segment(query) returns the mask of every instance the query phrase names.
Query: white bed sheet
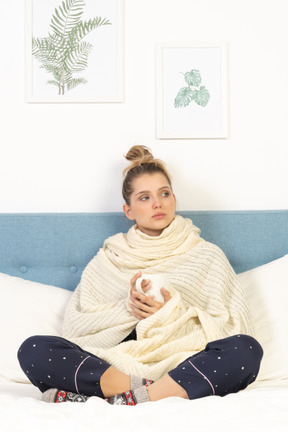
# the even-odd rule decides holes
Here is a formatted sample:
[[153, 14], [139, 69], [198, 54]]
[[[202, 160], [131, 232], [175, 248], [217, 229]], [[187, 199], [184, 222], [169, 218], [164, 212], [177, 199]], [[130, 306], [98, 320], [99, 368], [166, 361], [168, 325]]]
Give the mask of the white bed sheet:
[[178, 398], [169, 398], [157, 402], [140, 404], [134, 407], [120, 406], [112, 406], [98, 398], [91, 398], [85, 403], [48, 404], [40, 400], [41, 393], [36, 388], [29, 384], [10, 383], [3, 381], [0, 385], [0, 430], [6, 432], [39, 432], [64, 431], [83, 432], [88, 431], [123, 432], [128, 430], [156, 432], [188, 431], [255, 432], [288, 432], [288, 381], [257, 383], [244, 391], [224, 397], [208, 397], [193, 401], [189, 401]]

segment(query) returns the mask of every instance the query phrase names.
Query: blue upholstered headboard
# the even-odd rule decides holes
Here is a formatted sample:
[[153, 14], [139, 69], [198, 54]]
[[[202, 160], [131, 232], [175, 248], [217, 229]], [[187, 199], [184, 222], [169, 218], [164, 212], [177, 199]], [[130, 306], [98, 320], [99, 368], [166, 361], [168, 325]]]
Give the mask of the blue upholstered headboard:
[[[83, 269], [100, 248], [107, 237], [118, 232], [126, 232], [131, 225], [122, 213], [83, 213], [51, 214], [0, 214], [0, 272], [47, 284], [74, 290], [80, 279]], [[277, 211], [217, 211], [179, 212], [183, 216], [191, 218], [194, 224], [200, 228], [202, 237], [220, 246], [227, 256], [237, 273], [250, 269], [278, 258], [288, 253], [288, 209]]]

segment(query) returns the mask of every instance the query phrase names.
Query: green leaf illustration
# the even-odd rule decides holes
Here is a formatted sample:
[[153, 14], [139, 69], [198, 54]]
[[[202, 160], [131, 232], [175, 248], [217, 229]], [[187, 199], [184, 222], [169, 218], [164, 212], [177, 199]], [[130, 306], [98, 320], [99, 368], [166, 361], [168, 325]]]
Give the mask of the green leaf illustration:
[[190, 72], [185, 73], [185, 80], [188, 85], [198, 87], [201, 83], [201, 76], [199, 70], [192, 69]]
[[185, 87], [181, 89], [180, 90], [175, 99], [174, 104], [175, 108], [180, 108], [188, 106], [195, 96], [195, 91], [193, 90], [189, 87]]
[[185, 108], [193, 101], [200, 106], [205, 107], [208, 103], [210, 99], [210, 94], [208, 90], [207, 90], [205, 86], [200, 86], [202, 79], [199, 70], [193, 69], [189, 72], [183, 73], [186, 83], [189, 85], [180, 89], [174, 101], [174, 108]]
[[80, 84], [86, 84], [87, 82], [87, 80], [86, 79], [82, 77], [83, 78], [74, 78], [70, 80], [67, 84], [67, 90], [70, 90], [74, 88]]
[[108, 19], [99, 17], [92, 18], [86, 21], [80, 21], [84, 11], [85, 0], [63, 0], [52, 16], [50, 26], [53, 32], [48, 34], [48, 37], [42, 38], [32, 37], [32, 55], [41, 63], [40, 67], [46, 70], [46, 72], [52, 74], [54, 78], [46, 83], [54, 86], [58, 84], [58, 91], [59, 95], [64, 95], [65, 91], [69, 91], [78, 85], [87, 83], [86, 78], [76, 78], [72, 75], [83, 71], [88, 67], [88, 57], [93, 47], [93, 45], [83, 40], [89, 33], [103, 25], [111, 25]]
[[91, 51], [93, 47], [91, 44], [84, 41], [76, 46], [74, 50], [70, 51], [67, 52], [65, 64], [65, 65], [69, 71], [70, 69], [72, 73], [75, 72], [79, 72], [85, 70], [88, 64], [88, 56]]
[[201, 106], [205, 107], [209, 101], [210, 97], [210, 95], [207, 89], [203, 86], [201, 86], [200, 89], [195, 91], [195, 97], [194, 99], [197, 104]]
[[83, 9], [85, 5], [85, 2], [81, 0], [67, 0], [62, 2], [62, 4], [58, 8], [59, 10], [55, 9], [55, 13], [52, 17], [50, 26], [54, 31], [57, 34], [61, 37], [65, 37], [77, 24], [80, 20], [83, 13]]

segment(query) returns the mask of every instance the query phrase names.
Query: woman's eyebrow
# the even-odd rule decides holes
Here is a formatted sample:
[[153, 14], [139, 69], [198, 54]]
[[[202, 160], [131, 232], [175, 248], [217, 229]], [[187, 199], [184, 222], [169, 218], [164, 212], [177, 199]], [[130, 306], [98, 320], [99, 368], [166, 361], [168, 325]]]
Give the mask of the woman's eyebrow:
[[136, 196], [142, 194], [148, 193], [151, 191], [141, 191], [135, 194]]
[[[143, 190], [145, 191], [141, 191], [135, 194], [135, 196], [137, 196], [141, 194], [150, 193], [150, 191], [148, 190]], [[165, 186], [164, 186], [158, 189], [158, 191], [160, 191], [164, 189], [171, 189], [169, 185]]]

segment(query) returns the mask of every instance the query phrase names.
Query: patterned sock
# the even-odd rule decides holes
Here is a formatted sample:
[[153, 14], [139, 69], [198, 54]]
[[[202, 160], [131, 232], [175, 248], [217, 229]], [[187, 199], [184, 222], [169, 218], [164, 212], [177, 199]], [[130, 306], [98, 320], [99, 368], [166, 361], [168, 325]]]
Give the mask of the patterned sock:
[[132, 375], [130, 375], [130, 389], [133, 390], [134, 390], [142, 386], [146, 386], [147, 387], [153, 383], [153, 381], [152, 380], [148, 380], [144, 378], [142, 378]]
[[90, 398], [87, 396], [71, 392], [67, 392], [62, 390], [54, 389], [49, 389], [43, 393], [42, 396], [41, 400], [46, 402], [49, 403], [53, 403], [72, 402], [85, 402]]
[[145, 385], [143, 386], [133, 390], [129, 390], [121, 394], [116, 395], [108, 399], [107, 400], [108, 403], [114, 405], [128, 405], [135, 406], [136, 404], [150, 401], [147, 390], [147, 388]]
[[[122, 404], [129, 405], [134, 405], [137, 403], [148, 401], [146, 397], [147, 391], [145, 394], [145, 388], [152, 384], [154, 381], [143, 378], [140, 378], [130, 374], [130, 380], [131, 390], [119, 395], [117, 395], [111, 398], [106, 398], [106, 401], [111, 404], [121, 404], [123, 403], [113, 402], [112, 399], [115, 398], [119, 399], [119, 396], [125, 395], [125, 400], [128, 402]], [[53, 388], [54, 389], [49, 389], [42, 394], [41, 400], [50, 403], [75, 402], [86, 402], [90, 397], [76, 393], [70, 392]], [[144, 388], [139, 394], [137, 398], [137, 402], [131, 403], [129, 402], [133, 402], [135, 397], [135, 390], [142, 387]], [[144, 395], [145, 400], [141, 400], [144, 398], [140, 394]]]

